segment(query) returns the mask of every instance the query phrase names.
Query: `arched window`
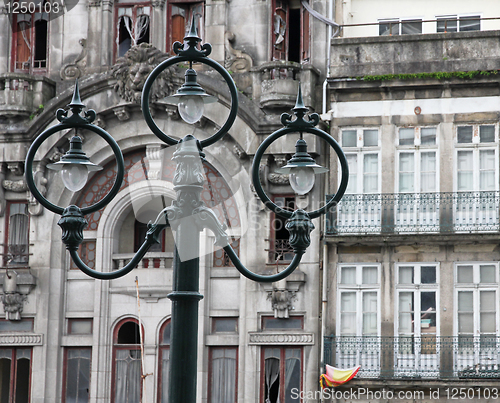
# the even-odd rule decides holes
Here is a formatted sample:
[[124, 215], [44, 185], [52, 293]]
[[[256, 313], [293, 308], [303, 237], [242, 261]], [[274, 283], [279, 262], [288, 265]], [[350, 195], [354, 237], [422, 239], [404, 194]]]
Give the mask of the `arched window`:
[[115, 329], [113, 343], [113, 368], [112, 403], [140, 403], [142, 386], [141, 373], [140, 331], [138, 321], [131, 318], [127, 318], [120, 322]]
[[170, 368], [170, 348], [171, 326], [171, 321], [167, 320], [163, 325], [160, 331], [159, 342], [160, 346], [159, 351], [159, 377], [158, 382], [159, 386], [158, 401], [160, 403], [168, 403], [168, 387]]

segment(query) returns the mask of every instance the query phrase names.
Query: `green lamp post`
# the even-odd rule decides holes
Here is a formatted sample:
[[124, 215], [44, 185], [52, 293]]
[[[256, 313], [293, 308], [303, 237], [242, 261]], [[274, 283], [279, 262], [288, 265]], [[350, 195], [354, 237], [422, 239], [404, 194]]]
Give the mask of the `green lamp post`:
[[[35, 139], [26, 156], [26, 180], [31, 193], [45, 208], [62, 216], [58, 223], [63, 231], [62, 239], [75, 265], [86, 274], [97, 279], [109, 280], [124, 276], [137, 266], [152, 245], [160, 242], [161, 233], [169, 224], [176, 233], [173, 272], [173, 291], [167, 296], [172, 302], [169, 395], [169, 403], [196, 403], [198, 317], [199, 302], [203, 297], [199, 292], [199, 259], [186, 252], [199, 250], [200, 232], [207, 228], [214, 233], [217, 245], [223, 248], [239, 272], [251, 280], [262, 282], [275, 282], [291, 274], [297, 267], [310, 242], [310, 233], [314, 228], [311, 220], [320, 216], [341, 199], [347, 187], [348, 175], [347, 161], [338, 143], [329, 135], [316, 127], [320, 117], [314, 113], [305, 118], [307, 110], [303, 103], [300, 88], [293, 114], [282, 114], [281, 121], [284, 126], [266, 138], [256, 152], [251, 171], [255, 191], [266, 206], [280, 217], [287, 219], [286, 227], [290, 233], [290, 244], [294, 251], [294, 257], [288, 267], [279, 273], [267, 276], [255, 274], [243, 265], [230, 245], [229, 238], [215, 214], [201, 199], [204, 181], [202, 164], [204, 157], [203, 149], [213, 144], [224, 136], [232, 126], [237, 116], [238, 100], [237, 88], [228, 72], [219, 64], [208, 57], [211, 51], [209, 43], [198, 48], [200, 40], [192, 22], [190, 33], [184, 38], [184, 46], [177, 41], [173, 46], [176, 56], [164, 61], [153, 70], [145, 83], [142, 96], [143, 117], [154, 134], [169, 146], [177, 146], [172, 158], [177, 164], [173, 182], [176, 198], [171, 205], [160, 211], [155, 222], [150, 224], [144, 242], [129, 263], [119, 270], [102, 272], [89, 268], [78, 255], [78, 248], [83, 240], [83, 230], [88, 223], [84, 216], [105, 207], [117, 195], [124, 177], [124, 159], [118, 144], [106, 131], [92, 124], [97, 114], [92, 109], [82, 114], [84, 106], [81, 102], [77, 82], [69, 111], [58, 110], [56, 116], [60, 123], [44, 131]], [[72, 205], [65, 208], [53, 204], [44, 197], [36, 187], [33, 176], [33, 162], [36, 152], [47, 138], [59, 131], [71, 128], [89, 130], [100, 136], [110, 145], [117, 161], [117, 175], [114, 185], [102, 199], [93, 205], [83, 208]], [[299, 209], [293, 212], [284, 210], [272, 202], [263, 190], [259, 174], [260, 162], [267, 148], [281, 136], [298, 132], [301, 136], [296, 146], [297, 152], [280, 171], [290, 175], [291, 184], [299, 194], [307, 193], [313, 185], [311, 173], [327, 172], [327, 168], [319, 167], [307, 152], [307, 144], [302, 138], [302, 133], [310, 133], [323, 139], [333, 148], [339, 159], [342, 170], [341, 182], [337, 193], [320, 209], [310, 212]], [[188, 123], [193, 123], [200, 119], [203, 113], [202, 105], [207, 101], [212, 102], [216, 99], [209, 96], [197, 82], [196, 73], [191, 67], [194, 62], [209, 65], [221, 75], [228, 85], [231, 97], [231, 107], [226, 121], [218, 131], [207, 139], [199, 140], [190, 135], [178, 140], [166, 134], [156, 125], [150, 111], [149, 96], [153, 83], [160, 73], [170, 66], [189, 61], [184, 85], [165, 101], [177, 103], [181, 117]], [[56, 163], [48, 168], [69, 172], [69, 189], [75, 191], [84, 186], [88, 171], [100, 168], [89, 161], [82, 149], [80, 137], [74, 136], [71, 141], [70, 150]]]

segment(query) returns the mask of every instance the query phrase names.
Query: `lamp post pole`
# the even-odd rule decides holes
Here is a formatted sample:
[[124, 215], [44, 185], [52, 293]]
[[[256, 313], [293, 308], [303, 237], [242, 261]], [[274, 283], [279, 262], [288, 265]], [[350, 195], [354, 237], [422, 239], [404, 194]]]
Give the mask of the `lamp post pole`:
[[[26, 182], [33, 195], [45, 208], [62, 216], [58, 223], [63, 231], [62, 239], [75, 265], [86, 274], [96, 279], [109, 280], [124, 276], [137, 266], [152, 245], [160, 242], [162, 231], [169, 225], [175, 232], [175, 247], [173, 269], [173, 290], [167, 297], [172, 301], [169, 393], [169, 403], [196, 403], [198, 331], [198, 303], [203, 297], [199, 292], [199, 254], [200, 232], [207, 228], [215, 234], [215, 244], [223, 249], [241, 274], [254, 281], [275, 282], [287, 277], [296, 269], [310, 242], [310, 233], [314, 228], [311, 220], [320, 216], [339, 201], [347, 188], [348, 174], [347, 160], [338, 143], [327, 133], [315, 127], [319, 122], [318, 114], [311, 114], [305, 119], [308, 110], [303, 104], [300, 86], [293, 114], [282, 114], [281, 121], [284, 126], [265, 139], [256, 152], [251, 171], [253, 184], [257, 195], [265, 205], [277, 215], [287, 220], [286, 227], [290, 234], [289, 242], [295, 254], [289, 266], [277, 274], [266, 276], [252, 272], [243, 265], [230, 245], [229, 238], [215, 214], [201, 199], [205, 179], [203, 165], [204, 157], [203, 148], [212, 145], [228, 132], [237, 116], [238, 94], [234, 82], [228, 72], [216, 62], [208, 58], [211, 48], [209, 44], [198, 46], [201, 39], [197, 36], [193, 21], [189, 34], [185, 38], [185, 45], [175, 42], [173, 49], [177, 55], [163, 62], [154, 69], [146, 81], [142, 96], [142, 108], [145, 120], [154, 134], [168, 145], [177, 147], [173, 155], [176, 165], [173, 182], [177, 200], [160, 212], [155, 222], [149, 224], [145, 240], [130, 262], [120, 269], [112, 271], [97, 271], [88, 267], [78, 255], [78, 249], [83, 240], [83, 230], [87, 224], [85, 216], [104, 207], [117, 195], [124, 177], [124, 159], [118, 144], [106, 131], [92, 124], [97, 114], [92, 109], [82, 114], [85, 105], [81, 104], [77, 81], [69, 111], [58, 110], [56, 116], [60, 123], [42, 132], [31, 145], [26, 158]], [[93, 205], [82, 208], [72, 205], [65, 208], [51, 203], [36, 187], [33, 175], [33, 163], [36, 152], [47, 138], [59, 131], [80, 128], [92, 131], [106, 141], [112, 149], [117, 162], [117, 177], [109, 193]], [[336, 194], [322, 208], [309, 212], [299, 209], [292, 212], [284, 210], [272, 202], [262, 187], [259, 174], [260, 162], [267, 148], [281, 136], [298, 132], [301, 138], [297, 143], [297, 152], [288, 162], [285, 173], [295, 176], [294, 188], [300, 194], [307, 193], [314, 184], [314, 173], [324, 172], [325, 168], [318, 166], [307, 152], [307, 144], [302, 138], [302, 133], [309, 133], [324, 139], [337, 155], [342, 169], [341, 182]], [[163, 133], [153, 120], [149, 105], [150, 92], [155, 79], [169, 66], [188, 61], [190, 65], [185, 83], [169, 101], [178, 103], [181, 116], [189, 124], [202, 116], [203, 110], [197, 109], [205, 102], [213, 102], [196, 81], [196, 72], [191, 68], [193, 62], [205, 63], [221, 74], [228, 86], [231, 96], [231, 107], [227, 120], [215, 134], [200, 141], [190, 134], [179, 141]], [[72, 138], [70, 149], [59, 163], [47, 167], [61, 171], [69, 189], [76, 191], [85, 180], [88, 170], [96, 170], [100, 168], [89, 161], [82, 148], [80, 139]], [[80, 173], [85, 175], [82, 181]]]

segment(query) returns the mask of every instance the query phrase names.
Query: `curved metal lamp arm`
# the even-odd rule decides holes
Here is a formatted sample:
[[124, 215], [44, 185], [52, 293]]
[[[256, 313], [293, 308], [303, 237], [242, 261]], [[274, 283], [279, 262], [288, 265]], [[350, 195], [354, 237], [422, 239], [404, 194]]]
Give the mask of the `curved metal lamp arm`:
[[[152, 245], [159, 243], [159, 237], [161, 233], [168, 225], [167, 212], [169, 208], [164, 209], [153, 224], [148, 224], [148, 229], [145, 240], [130, 262], [122, 268], [118, 270], [107, 272], [99, 272], [88, 267], [82, 260], [78, 254], [78, 249], [83, 240], [83, 229], [87, 226], [87, 221], [84, 217], [81, 209], [76, 206], [69, 206], [64, 212], [58, 224], [63, 230], [62, 240], [70, 254], [71, 259], [80, 270], [91, 277], [102, 280], [109, 280], [118, 278], [127, 274], [139, 264]], [[164, 219], [164, 223], [160, 222]]]
[[212, 210], [204, 207], [199, 211], [203, 214], [198, 214], [199, 217], [197, 221], [200, 226], [209, 228], [215, 235], [216, 238], [215, 245], [223, 245], [224, 250], [239, 272], [251, 280], [259, 282], [274, 282], [282, 279], [288, 276], [296, 269], [300, 262], [302, 257], [310, 243], [310, 232], [315, 228], [308, 214], [303, 210], [297, 210], [292, 213], [290, 218], [285, 225], [290, 234], [289, 242], [294, 251], [294, 257], [288, 267], [282, 272], [272, 275], [263, 275], [257, 274], [247, 269], [242, 263], [231, 246], [227, 235], [225, 231], [225, 226], [222, 225]]
[[249, 270], [243, 265], [233, 249], [230, 244], [223, 248], [232, 262], [240, 273], [251, 280], [258, 282], [273, 282], [278, 281], [286, 277], [292, 273], [298, 266], [305, 251], [301, 253], [296, 253], [290, 264], [286, 269], [279, 273], [272, 275], [260, 275], [253, 272]]

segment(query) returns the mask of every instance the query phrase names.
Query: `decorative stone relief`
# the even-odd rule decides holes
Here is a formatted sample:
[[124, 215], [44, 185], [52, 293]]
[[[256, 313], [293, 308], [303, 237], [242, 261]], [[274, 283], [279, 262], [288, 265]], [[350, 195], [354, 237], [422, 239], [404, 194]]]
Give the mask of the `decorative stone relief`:
[[232, 71], [234, 73], [244, 73], [249, 72], [253, 65], [253, 61], [251, 57], [247, 54], [242, 51], [233, 48], [232, 43], [235, 38], [235, 34], [229, 31], [225, 31], [225, 68]]
[[162, 165], [162, 149], [161, 145], [157, 144], [151, 144], [146, 146], [146, 156], [149, 165], [148, 170], [148, 179], [161, 179]]
[[263, 288], [267, 293], [267, 299], [271, 301], [271, 306], [274, 313], [274, 317], [277, 318], [285, 319], [289, 318], [289, 312], [294, 309], [293, 302], [297, 299], [297, 295], [301, 286], [305, 283], [305, 273], [304, 273], [297, 269], [294, 273], [287, 278], [271, 284], [263, 284]]
[[5, 190], [16, 192], [22, 192], [27, 190], [28, 188], [25, 180], [23, 179], [19, 179], [21, 180], [4, 180], [2, 181], [2, 185]]
[[24, 273], [20, 274], [13, 270], [6, 270], [5, 274], [2, 279], [2, 293], [1, 298], [5, 313], [6, 320], [17, 321], [21, 320], [21, 314], [23, 311], [24, 303], [26, 300], [28, 295], [35, 286], [36, 284], [36, 280], [34, 276], [28, 273]]
[[[40, 215], [44, 212], [44, 207], [36, 200], [32, 193], [28, 191], [27, 193], [28, 203], [28, 210], [31, 215], [36, 216]], [[34, 174], [34, 178], [35, 186], [44, 197], [47, 191], [46, 185], [48, 181], [44, 176], [44, 174], [41, 170], [37, 170]]]
[[22, 162], [8, 162], [7, 165], [8, 168], [12, 173], [13, 174], [17, 176], [22, 176], [24, 173], [24, 163]]
[[[118, 59], [111, 72], [113, 76], [117, 81], [115, 89], [123, 100], [133, 103], [140, 103], [143, 87], [146, 80], [151, 71], [160, 63], [169, 57], [169, 56], [151, 45], [143, 42], [142, 44], [131, 47], [124, 56]], [[155, 101], [164, 97], [173, 91], [174, 84], [173, 79], [176, 71], [174, 67], [169, 67], [160, 74], [156, 80], [151, 92], [152, 99]]]
[[[269, 172], [267, 178], [270, 183], [278, 185], [288, 185], [289, 183], [289, 175], [285, 174], [281, 174], [273, 172]], [[285, 156], [280, 156], [276, 155], [275, 154], [274, 159], [278, 169], [286, 165], [287, 161]]]
[[83, 38], [79, 40], [79, 44], [83, 47], [80, 53], [72, 63], [65, 64], [60, 71], [60, 75], [63, 80], [74, 80], [77, 78], [79, 78], [85, 74], [86, 61], [87, 53], [86, 40], [87, 39]]
[[233, 147], [233, 150], [236, 155], [241, 159], [245, 159], [247, 158], [247, 154], [244, 150], [239, 144], [235, 143]]
[[43, 334], [28, 334], [24, 333], [14, 334], [8, 333], [10, 334], [0, 335], [0, 345], [19, 346], [26, 346], [43, 345]]
[[118, 120], [122, 121], [126, 121], [130, 119], [130, 115], [126, 106], [121, 106], [114, 108], [113, 111], [118, 119]]
[[255, 332], [253, 333], [249, 333], [249, 345], [270, 345], [274, 344], [299, 345], [314, 345], [314, 333], [271, 333]]

